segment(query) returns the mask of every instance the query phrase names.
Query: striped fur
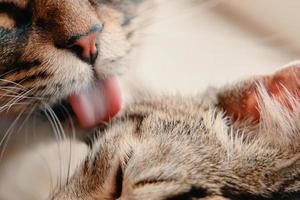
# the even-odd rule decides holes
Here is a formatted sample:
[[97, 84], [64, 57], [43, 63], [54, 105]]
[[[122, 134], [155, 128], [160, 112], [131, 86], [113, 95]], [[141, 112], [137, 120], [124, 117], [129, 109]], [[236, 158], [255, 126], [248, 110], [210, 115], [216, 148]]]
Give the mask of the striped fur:
[[[299, 124], [300, 110], [299, 93], [293, 93], [293, 83], [299, 91], [299, 66], [280, 71], [276, 74], [292, 75], [296, 77], [296, 82], [290, 82], [291, 78], [283, 85], [287, 90], [283, 92], [290, 102], [289, 106], [284, 105], [270, 93], [261, 79], [268, 76], [254, 78], [220, 89], [210, 89], [201, 95], [189, 97], [175, 96], [164, 96], [143, 98], [128, 106], [122, 115], [115, 119], [108, 125], [97, 130], [89, 148], [83, 144], [72, 143], [72, 164], [50, 159], [60, 154], [43, 153], [44, 159], [50, 163], [51, 174], [47, 170], [43, 176], [35, 174], [42, 169], [34, 166], [38, 159], [25, 159], [20, 163], [20, 158], [8, 165], [10, 175], [0, 176], [0, 198], [6, 200], [24, 199], [83, 200], [138, 200], [142, 199], [153, 200], [300, 200], [300, 161], [299, 140], [300, 128]], [[251, 121], [245, 118], [236, 119], [224, 104], [235, 97], [239, 97], [249, 90], [249, 86], [255, 87], [258, 96], [260, 117], [259, 121]], [[68, 142], [62, 142], [60, 148], [61, 158], [68, 158]], [[50, 148], [54, 153], [58, 145], [54, 144], [40, 147], [36, 151], [40, 153]], [[31, 185], [24, 184], [20, 186], [21, 181], [30, 180]], [[62, 175], [55, 173], [54, 169], [61, 169]], [[27, 171], [35, 171], [34, 175], [27, 175]], [[49, 184], [56, 180], [61, 184], [53, 185]], [[10, 173], [19, 172], [16, 177]], [[52, 170], [51, 165], [59, 165]]]
[[[300, 177], [299, 126], [300, 108], [298, 96], [288, 91], [283, 91], [288, 98], [289, 104], [288, 108], [273, 98], [263, 83], [254, 78], [219, 90], [210, 89], [202, 95], [190, 97], [173, 96], [151, 97], [140, 100], [128, 106], [120, 117], [114, 120], [106, 127], [99, 129], [89, 148], [83, 143], [69, 141], [40, 146], [35, 152], [26, 153], [14, 161], [6, 163], [7, 171], [1, 169], [0, 178], [0, 199], [6, 200], [33, 199], [74, 200], [84, 199], [123, 200], [147, 199], [152, 200], [282, 200], [300, 200]], [[140, 0], [1, 0], [0, 5], [0, 66], [1, 74], [0, 91], [2, 104], [9, 102], [17, 95], [22, 97], [26, 104], [15, 105], [9, 110], [17, 112], [33, 105], [39, 107], [44, 103], [53, 103], [73, 92], [92, 83], [96, 72], [98, 77], [107, 76], [117, 71], [114, 67], [122, 64], [122, 60], [130, 49], [130, 42], [128, 38], [130, 24]], [[99, 40], [101, 44], [101, 55], [94, 66], [89, 66], [63, 47], [72, 37], [88, 32], [96, 24], [105, 24], [104, 28]], [[259, 97], [260, 121], [254, 122], [249, 118], [238, 119], [228, 107], [233, 97], [236, 107], [245, 107], [242, 101], [236, 101], [254, 86]], [[41, 157], [36, 155], [43, 151], [45, 156], [39, 164], [35, 165]], [[15, 9], [15, 13], [7, 13]]]
[[[131, 23], [141, 2], [128, 0], [124, 1], [90, 0], [0, 0], [0, 7], [0, 106], [4, 107], [7, 103], [12, 101], [13, 96], [20, 96], [33, 97], [28, 102], [28, 98], [18, 99], [20, 104], [25, 103], [28, 105], [36, 105], [37, 108], [45, 104], [52, 104], [93, 83], [95, 78], [102, 78], [118, 72], [126, 64], [122, 60], [127, 55], [131, 48], [131, 43], [129, 37], [132, 23]], [[99, 56], [93, 66], [86, 63], [77, 57], [68, 47], [68, 42], [77, 36], [88, 33], [96, 27], [103, 27], [101, 33], [97, 39], [99, 46]], [[10, 107], [9, 111], [19, 112], [28, 106], [16, 105]]]
[[[258, 77], [246, 80], [235, 85], [218, 90], [209, 90], [202, 95], [194, 97], [167, 96], [163, 97], [151, 97], [140, 101], [130, 106], [119, 119], [114, 120], [110, 126], [105, 130], [100, 131], [100, 136], [96, 137], [89, 155], [75, 173], [70, 182], [52, 198], [56, 200], [69, 199], [75, 200], [80, 199], [110, 199], [135, 200], [139, 199], [156, 200], [282, 200], [300, 200], [300, 145], [299, 141], [300, 131], [299, 121], [300, 113], [300, 107], [298, 95], [300, 74], [298, 64], [293, 67], [283, 70], [274, 75], [275, 79], [279, 75], [296, 77], [296, 79], [288, 78], [287, 82], [275, 82], [271, 84], [284, 84], [284, 89], [280, 95], [285, 94], [293, 107], [287, 107], [268, 91], [268, 86], [263, 84], [262, 79]], [[238, 119], [230, 117], [230, 113], [224, 105], [224, 96], [239, 96], [249, 89], [249, 85], [256, 86], [261, 117], [259, 121], [252, 121], [244, 118]], [[295, 94], [292, 87], [293, 83], [297, 89]]]

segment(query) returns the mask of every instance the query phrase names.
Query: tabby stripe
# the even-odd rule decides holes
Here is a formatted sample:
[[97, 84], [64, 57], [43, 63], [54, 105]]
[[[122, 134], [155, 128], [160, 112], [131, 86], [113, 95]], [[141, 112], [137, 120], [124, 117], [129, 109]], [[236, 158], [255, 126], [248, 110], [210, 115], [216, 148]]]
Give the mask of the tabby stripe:
[[117, 199], [121, 197], [123, 188], [123, 171], [121, 165], [119, 165], [115, 176], [115, 187], [114, 191], [112, 195], [114, 199]]
[[45, 90], [47, 87], [47, 85], [41, 85], [43, 86], [39, 86], [34, 89], [35, 93], [37, 93], [45, 91]]
[[300, 173], [299, 173], [294, 177], [292, 178], [294, 179], [289, 179], [283, 182], [280, 186], [280, 187], [279, 191], [283, 191], [288, 187], [295, 184], [295, 182], [300, 180]]
[[28, 83], [34, 81], [38, 79], [43, 79], [47, 78], [51, 76], [52, 75], [47, 73], [43, 71], [30, 76], [26, 76], [20, 79], [12, 81], [14, 82], [12, 83], [8, 83], [1, 85], [0, 86], [8, 87], [9, 86], [16, 86], [14, 85], [19, 84], [23, 83], [21, 84]]
[[300, 191], [292, 192], [274, 192], [268, 195], [264, 194], [256, 194], [250, 193], [246, 191], [238, 191], [237, 189], [229, 187], [226, 186], [226, 187], [221, 188], [222, 196], [223, 196], [230, 199], [231, 200], [300, 200]]
[[40, 66], [41, 64], [41, 62], [39, 60], [35, 60], [31, 62], [18, 62], [11, 65], [3, 72], [6, 73], [10, 71], [28, 71], [33, 68], [37, 66]]
[[[192, 200], [194, 198], [203, 198], [209, 195], [208, 194], [208, 193], [206, 189], [199, 187], [197, 187], [193, 186], [189, 191], [178, 194], [171, 197], [168, 197], [164, 200]], [[238, 199], [241, 200], [245, 200], [243, 199]]]

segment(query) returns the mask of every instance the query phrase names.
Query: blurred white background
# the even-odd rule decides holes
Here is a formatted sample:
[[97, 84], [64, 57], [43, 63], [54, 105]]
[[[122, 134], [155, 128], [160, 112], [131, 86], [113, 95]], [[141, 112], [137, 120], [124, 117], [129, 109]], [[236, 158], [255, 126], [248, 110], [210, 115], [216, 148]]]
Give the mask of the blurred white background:
[[298, 20], [300, 16], [300, 1], [290, 0], [209, 0], [196, 0], [189, 4], [187, 0], [165, 1], [157, 6], [152, 23], [143, 31], [145, 40], [138, 54], [137, 71], [138, 76], [150, 87], [160, 91], [178, 91], [187, 94], [202, 90], [208, 86], [218, 86], [249, 75], [268, 73], [279, 67], [299, 58], [300, 54], [300, 26]]

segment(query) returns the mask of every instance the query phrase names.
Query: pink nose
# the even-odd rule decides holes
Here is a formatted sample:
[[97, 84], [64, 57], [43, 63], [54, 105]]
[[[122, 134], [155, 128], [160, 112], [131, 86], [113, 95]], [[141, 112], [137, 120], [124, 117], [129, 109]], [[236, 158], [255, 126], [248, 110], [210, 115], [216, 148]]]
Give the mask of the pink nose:
[[86, 35], [82, 36], [75, 40], [72, 46], [72, 48], [81, 59], [86, 62], [93, 65], [98, 55], [98, 51], [96, 41], [97, 33], [93, 32]]

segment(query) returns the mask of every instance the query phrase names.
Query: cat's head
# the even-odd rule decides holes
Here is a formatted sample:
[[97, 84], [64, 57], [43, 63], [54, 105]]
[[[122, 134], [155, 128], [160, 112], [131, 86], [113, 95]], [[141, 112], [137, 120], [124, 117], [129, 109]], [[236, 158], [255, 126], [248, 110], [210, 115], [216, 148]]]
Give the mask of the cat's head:
[[[106, 81], [108, 76], [115, 75], [124, 64], [123, 59], [131, 49], [129, 28], [139, 6], [142, 1], [127, 0], [123, 1], [113, 0], [0, 0], [0, 106], [1, 111], [19, 112], [48, 104], [52, 104], [77, 92], [80, 96], [81, 91], [87, 88], [95, 88], [91, 91], [103, 90], [104, 95], [112, 94], [110, 98], [120, 94], [116, 90], [117, 84], [113, 78]], [[116, 112], [116, 108], [106, 112]], [[120, 102], [108, 103], [110, 104], [119, 104]], [[90, 96], [85, 98], [89, 100]]]
[[[283, 69], [273, 76], [265, 76], [253, 78], [223, 90], [210, 90], [204, 95], [190, 98], [186, 97], [171, 97], [149, 98], [130, 106], [121, 118], [115, 119], [107, 129], [102, 130], [94, 142], [90, 153], [65, 186], [56, 194], [54, 199], [60, 200], [67, 199], [81, 199], [136, 200], [140, 199], [155, 200], [281, 200], [289, 199], [295, 200], [300, 198], [300, 189], [299, 118], [300, 114], [299, 99], [299, 87], [300, 67]], [[260, 105], [254, 110], [253, 105]]]
[[299, 88], [300, 68], [298, 64], [298, 67], [284, 69], [271, 76], [261, 76], [241, 82], [234, 86], [219, 90], [213, 89], [202, 95], [190, 97], [172, 96], [150, 97], [135, 103], [124, 109], [123, 115], [113, 119], [109, 125], [98, 130], [98, 136], [93, 139], [89, 149], [84, 143], [66, 141], [59, 144], [55, 141], [50, 146], [42, 144], [34, 151], [19, 157], [7, 165], [0, 179], [0, 199], [16, 199], [91, 200], [196, 200], [300, 200], [300, 158], [299, 147], [300, 127], [299, 123], [300, 113]]

